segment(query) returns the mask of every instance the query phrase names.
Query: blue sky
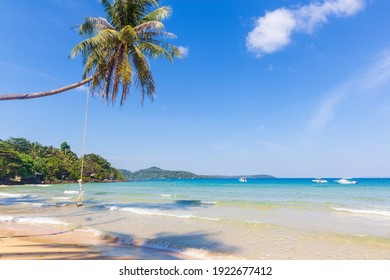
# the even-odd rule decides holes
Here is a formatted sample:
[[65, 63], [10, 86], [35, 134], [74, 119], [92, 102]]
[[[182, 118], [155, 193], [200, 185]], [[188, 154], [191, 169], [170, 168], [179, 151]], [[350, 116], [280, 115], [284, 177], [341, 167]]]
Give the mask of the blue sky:
[[[173, 15], [165, 23], [168, 30], [179, 37], [171, 42], [185, 49], [185, 57], [172, 63], [162, 60], [151, 62], [157, 86], [157, 97], [153, 103], [148, 100], [141, 107], [139, 94], [134, 88], [124, 107], [103, 103], [98, 96], [91, 99], [90, 104], [86, 152], [100, 154], [119, 168], [134, 170], [155, 166], [167, 169], [186, 170], [201, 174], [269, 174], [280, 177], [331, 177], [390, 176], [390, 28], [390, 0], [346, 0], [296, 1], [288, 0], [272, 1], [250, 0], [164, 0], [161, 4], [173, 7]], [[68, 60], [69, 52], [81, 39], [72, 27], [82, 22], [84, 16], [104, 16], [103, 10], [97, 0], [46, 0], [34, 1], [0, 1], [0, 93], [24, 93], [57, 88], [80, 80], [83, 69], [80, 59]], [[77, 153], [81, 154], [85, 97], [85, 91], [80, 89], [50, 97], [33, 100], [0, 102], [0, 139], [11, 137], [24, 137], [45, 145], [58, 146], [66, 140]]]

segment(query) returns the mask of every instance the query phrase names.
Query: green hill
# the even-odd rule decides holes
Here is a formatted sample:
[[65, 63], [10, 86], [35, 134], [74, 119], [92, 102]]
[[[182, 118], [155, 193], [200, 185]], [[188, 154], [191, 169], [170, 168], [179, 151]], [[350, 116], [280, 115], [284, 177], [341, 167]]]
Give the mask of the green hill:
[[150, 168], [138, 170], [138, 171], [133, 172], [126, 170], [121, 169], [120, 171], [122, 174], [125, 180], [140, 179], [150, 179], [171, 178], [199, 178], [200, 176], [190, 172], [184, 171], [180, 171], [164, 170], [160, 168], [156, 167], [150, 167]]

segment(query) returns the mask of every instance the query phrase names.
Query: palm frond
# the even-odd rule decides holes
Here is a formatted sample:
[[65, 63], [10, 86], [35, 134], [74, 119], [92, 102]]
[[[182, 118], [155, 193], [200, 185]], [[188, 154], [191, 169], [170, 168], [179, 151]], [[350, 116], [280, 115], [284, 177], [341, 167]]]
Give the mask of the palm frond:
[[119, 38], [123, 43], [124, 44], [133, 44], [135, 40], [136, 41], [139, 41], [139, 38], [132, 26], [128, 25], [127, 25], [119, 31]]
[[172, 8], [168, 6], [165, 6], [154, 10], [143, 17], [137, 24], [137, 25], [141, 24], [145, 22], [152, 21], [162, 21], [168, 18], [172, 13]]
[[157, 30], [164, 29], [165, 27], [163, 23], [159, 21], [149, 21], [147, 22], [141, 23], [141, 24], [136, 26], [134, 29], [137, 33], [145, 32], [149, 30]]
[[120, 64], [117, 70], [117, 76], [114, 82], [114, 89], [118, 78], [119, 81], [119, 77], [121, 77], [122, 83], [122, 91], [120, 105], [123, 105], [126, 99], [129, 92], [129, 89], [132, 82], [133, 70], [131, 66], [131, 64], [128, 58], [127, 51], [125, 51], [124, 50], [122, 59]]
[[155, 59], [164, 56], [170, 61], [172, 62], [173, 61], [173, 57], [171, 55], [167, 50], [157, 45], [147, 42], [141, 42], [139, 45], [140, 50], [147, 54], [151, 57]]
[[89, 17], [85, 17], [84, 22], [79, 26], [78, 30], [80, 35], [84, 36], [85, 35], [89, 37], [96, 35], [99, 32], [106, 29], [115, 29], [115, 27], [110, 24], [105, 18], [97, 17], [99, 18]]
[[142, 41], [142, 43], [148, 43], [159, 46], [160, 47], [164, 49], [168, 52], [169, 52], [171, 57], [173, 58], [177, 57], [178, 58], [182, 58], [182, 54], [179, 48], [174, 45], [170, 44], [165, 41], [163, 41], [155, 39], [152, 39], [148, 40]]
[[106, 16], [107, 20], [111, 22], [112, 22], [115, 15], [115, 10], [114, 10], [112, 5], [109, 0], [100, 0], [100, 2], [104, 9]]
[[98, 51], [106, 46], [113, 45], [114, 42], [118, 40], [118, 32], [114, 30], [110, 29], [100, 31], [95, 37], [89, 38], [81, 42], [74, 47], [71, 51], [69, 56], [70, 58], [74, 58], [80, 54], [84, 57], [89, 55], [92, 51]]
[[139, 36], [143, 41], [156, 40], [157, 38], [160, 39], [175, 39], [176, 37], [176, 35], [172, 33], [164, 31], [159, 30], [157, 31], [153, 31], [139, 32]]
[[149, 65], [145, 56], [142, 52], [137, 46], [133, 46], [132, 56], [134, 65], [137, 71], [136, 76], [136, 85], [141, 91], [141, 103], [143, 104], [145, 96], [149, 96], [152, 100], [154, 99], [155, 89], [155, 85], [153, 77], [149, 67]]

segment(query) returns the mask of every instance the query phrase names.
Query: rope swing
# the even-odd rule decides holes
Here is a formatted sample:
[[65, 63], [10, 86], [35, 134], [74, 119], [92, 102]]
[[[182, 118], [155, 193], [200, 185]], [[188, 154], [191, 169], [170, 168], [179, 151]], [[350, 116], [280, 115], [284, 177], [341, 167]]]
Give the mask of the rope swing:
[[86, 141], [87, 122], [88, 118], [88, 108], [89, 92], [89, 88], [88, 88], [86, 96], [86, 106], [85, 115], [84, 126], [83, 145], [81, 158], [81, 162], [80, 179], [78, 180], [79, 186], [79, 192], [76, 205], [77, 205], [77, 207], [83, 206], [83, 201], [82, 197], [83, 187], [82, 182], [83, 184], [83, 176], [84, 164], [84, 160]]

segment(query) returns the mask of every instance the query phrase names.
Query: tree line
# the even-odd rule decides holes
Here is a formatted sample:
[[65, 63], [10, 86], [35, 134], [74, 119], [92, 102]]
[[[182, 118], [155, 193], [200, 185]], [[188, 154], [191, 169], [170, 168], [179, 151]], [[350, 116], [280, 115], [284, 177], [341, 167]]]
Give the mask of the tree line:
[[[24, 138], [14, 138], [12, 137], [6, 140], [0, 140], [0, 182], [5, 183], [21, 183], [25, 182], [32, 183], [49, 183], [72, 182], [80, 179], [81, 159], [71, 149], [67, 142], [63, 142], [59, 149], [52, 146], [44, 146], [37, 142], [31, 142]], [[98, 155], [93, 153], [84, 155], [83, 180], [95, 182], [124, 180], [122, 174], [105, 159]]]

